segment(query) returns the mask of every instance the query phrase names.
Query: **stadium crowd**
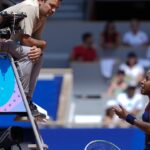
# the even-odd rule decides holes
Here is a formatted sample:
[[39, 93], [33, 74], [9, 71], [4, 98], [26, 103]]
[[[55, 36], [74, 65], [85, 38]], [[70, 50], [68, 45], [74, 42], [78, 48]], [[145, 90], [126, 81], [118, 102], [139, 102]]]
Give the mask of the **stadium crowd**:
[[[95, 43], [94, 38], [92, 33], [88, 32], [82, 35], [82, 43], [78, 45], [74, 46], [74, 47], [70, 55], [70, 60], [74, 62], [97, 62], [101, 63], [101, 68], [100, 68], [105, 80], [107, 80], [109, 84], [107, 91], [101, 95], [105, 98], [107, 96], [108, 102], [107, 100], [105, 115], [103, 116], [102, 127], [129, 127], [130, 125], [124, 122], [119, 120], [114, 114], [110, 108], [118, 104], [123, 106], [131, 113], [139, 117], [144, 108], [145, 102], [142, 95], [140, 93], [140, 88], [139, 86], [141, 81], [144, 77], [146, 71], [149, 70], [150, 64], [148, 57], [150, 41], [148, 34], [143, 31], [140, 27], [140, 21], [136, 19], [132, 19], [130, 23], [130, 31], [126, 31], [122, 36], [117, 30], [116, 25], [115, 27], [115, 22], [111, 21], [106, 22], [106, 24], [102, 33], [100, 33], [99, 42], [98, 44]], [[116, 58], [116, 49], [121, 47], [121, 46], [131, 50], [127, 54], [124, 59], [120, 58]], [[144, 58], [139, 56], [139, 50], [143, 47], [148, 50], [146, 51], [140, 52], [146, 54]], [[113, 69], [116, 64], [116, 69], [113, 73]], [[118, 64], [116, 60], [120, 59]]]

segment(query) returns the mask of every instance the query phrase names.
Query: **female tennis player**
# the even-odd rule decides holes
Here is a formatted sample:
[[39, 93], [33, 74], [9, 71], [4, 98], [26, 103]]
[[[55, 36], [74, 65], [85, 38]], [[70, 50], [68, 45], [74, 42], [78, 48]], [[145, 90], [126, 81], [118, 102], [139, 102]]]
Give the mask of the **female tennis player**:
[[149, 97], [149, 102], [146, 107], [145, 110], [145, 111], [142, 117], [142, 120], [137, 119], [137, 118], [128, 112], [127, 113], [126, 109], [119, 105], [120, 106], [114, 107], [113, 108], [114, 112], [119, 116], [119, 118], [126, 120], [127, 122], [133, 125], [134, 125], [139, 128], [145, 132], [145, 150], [150, 150], [150, 72], [148, 72], [143, 80], [142, 82], [141, 80], [141, 92], [144, 96], [145, 95]]

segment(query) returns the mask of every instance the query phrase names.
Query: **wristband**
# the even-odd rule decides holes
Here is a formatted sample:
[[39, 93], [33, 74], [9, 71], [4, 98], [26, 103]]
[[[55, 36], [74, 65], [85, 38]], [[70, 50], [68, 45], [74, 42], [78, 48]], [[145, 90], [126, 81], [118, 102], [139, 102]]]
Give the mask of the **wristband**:
[[137, 118], [132, 115], [130, 114], [129, 113], [125, 119], [127, 122], [133, 125], [134, 125], [134, 120]]

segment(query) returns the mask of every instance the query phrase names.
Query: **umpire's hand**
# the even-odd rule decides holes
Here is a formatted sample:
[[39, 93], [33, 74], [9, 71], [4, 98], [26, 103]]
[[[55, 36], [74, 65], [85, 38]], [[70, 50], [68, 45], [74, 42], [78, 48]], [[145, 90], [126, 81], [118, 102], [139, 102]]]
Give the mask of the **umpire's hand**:
[[33, 46], [28, 54], [29, 59], [34, 62], [38, 61], [42, 54], [42, 49], [40, 48], [35, 47], [37, 46]]

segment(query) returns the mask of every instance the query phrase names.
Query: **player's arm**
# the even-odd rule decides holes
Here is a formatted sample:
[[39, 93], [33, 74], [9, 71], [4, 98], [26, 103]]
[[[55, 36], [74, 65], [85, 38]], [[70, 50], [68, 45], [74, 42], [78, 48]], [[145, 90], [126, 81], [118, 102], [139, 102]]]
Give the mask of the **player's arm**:
[[145, 122], [141, 120], [135, 119], [134, 121], [134, 125], [142, 130], [147, 134], [150, 135], [150, 123]]
[[144, 131], [145, 133], [150, 135], [150, 123], [145, 122], [141, 120], [135, 118], [133, 115], [129, 114], [129, 112], [127, 112], [125, 108], [123, 108], [120, 104], [119, 107], [113, 107], [113, 109], [116, 114], [117, 116], [118, 114], [118, 117], [122, 119], [127, 121], [129, 123], [136, 126], [137, 127]]

